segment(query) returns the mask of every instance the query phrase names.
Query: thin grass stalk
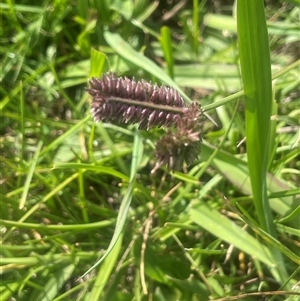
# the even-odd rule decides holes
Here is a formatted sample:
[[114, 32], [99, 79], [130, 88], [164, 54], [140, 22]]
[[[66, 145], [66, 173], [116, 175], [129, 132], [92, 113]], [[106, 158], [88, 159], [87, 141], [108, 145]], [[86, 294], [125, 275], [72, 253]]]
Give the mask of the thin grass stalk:
[[196, 55], [197, 56], [199, 52], [199, 1], [197, 0], [193, 0], [193, 38], [193, 48], [194, 52]]

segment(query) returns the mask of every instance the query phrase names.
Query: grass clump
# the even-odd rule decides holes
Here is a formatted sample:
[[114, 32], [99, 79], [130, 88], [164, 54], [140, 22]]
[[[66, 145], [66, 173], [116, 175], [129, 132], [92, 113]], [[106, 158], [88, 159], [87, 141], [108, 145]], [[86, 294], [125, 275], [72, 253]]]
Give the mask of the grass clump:
[[[1, 300], [226, 300], [297, 300], [299, 296], [299, 148], [299, 9], [293, 1], [268, 1], [265, 5], [259, 0], [235, 3], [186, 1], [78, 1], [70, 1], [1, 3], [1, 98], [0, 102], [1, 192]], [[158, 127], [152, 126], [147, 118], [149, 130], [138, 130], [137, 125], [100, 122], [95, 124], [90, 115], [91, 98], [86, 90], [89, 80], [108, 72], [115, 73], [119, 76], [171, 87], [169, 91], [178, 91], [187, 109], [199, 102], [207, 117], [211, 117], [217, 125], [208, 118], [201, 120], [201, 145], [193, 149], [193, 161], [186, 153], [171, 163], [179, 167], [179, 171], [169, 171], [164, 164], [171, 161], [154, 156], [155, 145], [164, 136], [160, 151], [173, 151], [180, 141], [180, 135], [187, 134], [185, 124], [194, 130], [189, 121], [169, 123], [181, 126], [181, 131], [169, 134], [160, 116]], [[157, 108], [152, 107], [148, 117], [156, 114]]]

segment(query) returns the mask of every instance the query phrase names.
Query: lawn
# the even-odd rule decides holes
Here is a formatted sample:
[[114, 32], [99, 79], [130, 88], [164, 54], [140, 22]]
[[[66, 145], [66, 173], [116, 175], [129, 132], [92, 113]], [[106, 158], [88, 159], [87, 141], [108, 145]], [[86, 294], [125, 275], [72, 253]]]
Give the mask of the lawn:
[[299, 121], [300, 109], [300, 6], [298, 0], [279, 1], [245, 0], [229, 1], [181, 0], [159, 1], [142, 0], [6, 1], [0, 3], [1, 19], [0, 182], [1, 268], [0, 301], [38, 301], [89, 300], [114, 301], [299, 300], [300, 292], [300, 171]]

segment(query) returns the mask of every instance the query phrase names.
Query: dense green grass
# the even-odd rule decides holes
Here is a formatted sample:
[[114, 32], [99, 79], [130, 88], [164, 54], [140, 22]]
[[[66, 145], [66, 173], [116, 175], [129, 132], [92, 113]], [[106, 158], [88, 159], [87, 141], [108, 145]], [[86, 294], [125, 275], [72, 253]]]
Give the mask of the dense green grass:
[[[16, 3], [7, 0], [1, 4], [1, 120], [0, 129], [1, 165], [1, 229], [2, 235], [0, 300], [50, 301], [55, 300], [151, 300], [155, 301], [245, 300], [299, 300], [299, 239], [300, 235], [299, 176], [299, 106], [300, 94], [299, 25], [300, 10], [298, 1], [269, 1], [264, 5], [261, 0], [239, 1], [235, 5], [230, 1], [161, 1], [139, 0], [109, 1], [103, 0], [70, 2], [61, 0], [51, 2], [23, 1]], [[155, 166], [154, 146], [165, 130], [155, 128], [149, 131], [138, 131], [134, 124], [126, 127], [103, 123], [94, 123], [89, 114], [90, 98], [85, 90], [89, 78], [111, 70], [119, 75], [148, 80], [177, 88], [187, 102], [198, 101], [219, 126], [208, 119], [203, 124], [203, 144], [199, 159], [179, 172], [170, 172], [163, 167], [151, 176], [150, 171]]]

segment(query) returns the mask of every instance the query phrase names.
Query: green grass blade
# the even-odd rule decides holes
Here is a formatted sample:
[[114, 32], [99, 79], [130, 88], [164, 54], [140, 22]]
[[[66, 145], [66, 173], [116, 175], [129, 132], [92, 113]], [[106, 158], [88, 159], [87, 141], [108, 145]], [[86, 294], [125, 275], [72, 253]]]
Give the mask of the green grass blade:
[[164, 55], [167, 65], [168, 72], [170, 77], [173, 78], [174, 78], [174, 61], [172, 47], [171, 33], [169, 28], [165, 26], [163, 26], [160, 31], [160, 35], [161, 34], [159, 39], [164, 53]]
[[[94, 229], [100, 229], [106, 227], [108, 227], [112, 225], [114, 221], [112, 220], [105, 220], [92, 223], [84, 224], [61, 225], [47, 225], [30, 223], [26, 223], [22, 221], [12, 221], [8, 220], [0, 219], [1, 225], [13, 228], [14, 227], [20, 228], [21, 229], [25, 229], [29, 230], [34, 228], [37, 230], [43, 231], [47, 229], [49, 229], [55, 231], [90, 231]], [[1, 240], [1, 243], [3, 243], [3, 240]]]
[[214, 210], [204, 203], [199, 203], [201, 204], [195, 206], [190, 209], [190, 215], [193, 222], [197, 224], [211, 233], [216, 236], [220, 238], [230, 244], [232, 244], [241, 250], [242, 250], [248, 254], [255, 257], [269, 266], [273, 267], [277, 264], [276, 260], [271, 253], [267, 247], [266, 247], [244, 230], [240, 228], [233, 222], [228, 219], [218, 212], [219, 211]]
[[274, 233], [272, 223], [272, 217], [267, 197], [266, 182], [266, 176], [268, 160], [267, 154], [269, 140], [270, 120], [271, 115], [272, 95], [270, 57], [268, 39], [263, 2], [259, 0], [252, 1], [238, 1], [238, 30], [241, 68], [246, 102], [246, 124], [247, 146], [248, 163], [255, 205], [261, 227], [271, 233]]
[[60, 145], [67, 137], [80, 130], [80, 129], [90, 118], [90, 116], [87, 116], [81, 120], [76, 124], [74, 126], [70, 127], [70, 129], [56, 139], [45, 147], [41, 152], [41, 156], [45, 154], [56, 147]]
[[199, 49], [199, 4], [198, 0], [193, 0], [193, 18], [192, 16], [193, 22], [193, 51], [194, 51], [196, 55], [198, 55]]
[[120, 251], [122, 246], [123, 236], [121, 233], [117, 240], [114, 247], [111, 251], [107, 256], [103, 263], [95, 281], [93, 288], [91, 292], [91, 295], [89, 296], [90, 300], [101, 300], [99, 299], [106, 285], [108, 280], [117, 260]]
[[129, 180], [128, 176], [125, 175], [112, 168], [108, 167], [95, 165], [80, 163], [58, 163], [53, 166], [54, 169], [64, 169], [68, 168], [73, 169], [82, 169], [86, 171], [90, 171], [107, 174], [113, 175], [114, 177], [122, 179], [124, 181], [128, 182]]
[[40, 141], [37, 147], [36, 152], [29, 168], [28, 172], [24, 186], [24, 188], [21, 199], [19, 205], [19, 209], [21, 209], [24, 207], [27, 197], [29, 191], [30, 185], [38, 160], [40, 153], [41, 148], [43, 144], [42, 141]]
[[[251, 185], [249, 177], [249, 169], [245, 161], [225, 152], [219, 150], [213, 159], [211, 165], [218, 170], [220, 174], [221, 174], [236, 187], [238, 187], [246, 195], [251, 195], [252, 193]], [[293, 197], [285, 196], [279, 197], [278, 195], [278, 199], [274, 199], [270, 200], [271, 205], [273, 210], [279, 214], [286, 214], [292, 210], [293, 206]], [[282, 190], [287, 190], [291, 188], [283, 180], [279, 178], [275, 178], [268, 174], [267, 179], [269, 183], [273, 183], [273, 185], [269, 185], [268, 189], [271, 193], [282, 192]], [[209, 160], [213, 154], [215, 150], [215, 148], [205, 143], [202, 146], [201, 156], [202, 160]]]
[[55, 296], [56, 297], [60, 290], [70, 278], [73, 273], [75, 269], [75, 265], [74, 264], [70, 264], [57, 271], [52, 275], [48, 275], [48, 280], [43, 287], [43, 290], [34, 298], [30, 300], [39, 301], [46, 301], [53, 300]]
[[123, 198], [121, 204], [117, 219], [116, 225], [113, 236], [106, 252], [98, 261], [81, 276], [81, 278], [88, 274], [94, 269], [111, 253], [115, 246], [123, 230], [123, 227], [125, 223], [132, 198], [133, 193], [133, 189], [135, 181], [135, 177], [138, 169], [138, 167], [141, 161], [143, 151], [143, 147], [139, 131], [135, 131], [134, 141], [131, 168], [129, 185]]
[[[104, 126], [102, 122], [98, 123], [97, 124], [97, 128], [100, 135], [99, 139], [101, 139], [109, 148], [113, 154], [117, 154], [118, 153], [118, 149], [107, 130]], [[128, 171], [126, 165], [122, 157], [117, 156], [115, 159], [117, 164], [119, 168], [124, 174], [129, 172]]]
[[80, 278], [84, 277], [102, 263], [113, 250], [121, 234], [126, 220], [132, 197], [132, 193], [134, 184], [134, 180], [130, 182], [125, 194], [122, 200], [120, 208], [118, 215], [117, 221], [113, 236], [109, 245], [104, 255], [90, 268], [83, 274]]
[[25, 103], [24, 96], [23, 85], [21, 81], [20, 84], [20, 113], [21, 117], [20, 124], [20, 131], [22, 136], [21, 145], [21, 161], [25, 160], [24, 159], [25, 147]]
[[178, 90], [183, 97], [184, 97], [187, 102], [191, 102], [190, 98], [186, 95], [174, 81], [165, 73], [163, 69], [162, 69], [152, 61], [142, 54], [134, 50], [119, 34], [106, 31], [104, 34], [105, 39], [110, 46], [112, 48], [121, 56], [131, 62], [145, 70], [159, 79], [168, 85], [173, 87]]
[[14, 282], [4, 285], [6, 286], [5, 288], [1, 288], [0, 299], [1, 300], [10, 300], [12, 295], [17, 291], [20, 285], [20, 283], [18, 282]]
[[[283, 254], [289, 258], [297, 264], [300, 265], [300, 257], [292, 251], [279, 241], [269, 234], [261, 229], [261, 228], [256, 226], [252, 221], [247, 218], [246, 219], [247, 213], [240, 205], [239, 207], [240, 209], [244, 214], [243, 218], [247, 224], [248, 225], [250, 226], [253, 231], [263, 238], [266, 242], [274, 247], [279, 250]], [[296, 233], [293, 235], [299, 236], [300, 232], [300, 230], [296, 229], [295, 230]]]
[[103, 72], [108, 71], [107, 60], [107, 58], [105, 54], [95, 49], [91, 49], [91, 65], [90, 70], [89, 77], [100, 77]]
[[[267, 193], [267, 183], [266, 178], [269, 159], [268, 158], [271, 110], [272, 108], [272, 84], [270, 55], [267, 29], [263, 1], [261, 0], [254, 0], [252, 1], [238, 1], [237, 12], [238, 37], [239, 45], [241, 69], [245, 95], [246, 105], [246, 128], [247, 150], [249, 171], [255, 208], [261, 228], [276, 237], [276, 231]], [[286, 274], [284, 264], [278, 265], [279, 278], [282, 282], [286, 278]], [[277, 258], [277, 262], [283, 262], [281, 254], [274, 248], [272, 250], [273, 256]], [[277, 279], [278, 276], [274, 275]]]

